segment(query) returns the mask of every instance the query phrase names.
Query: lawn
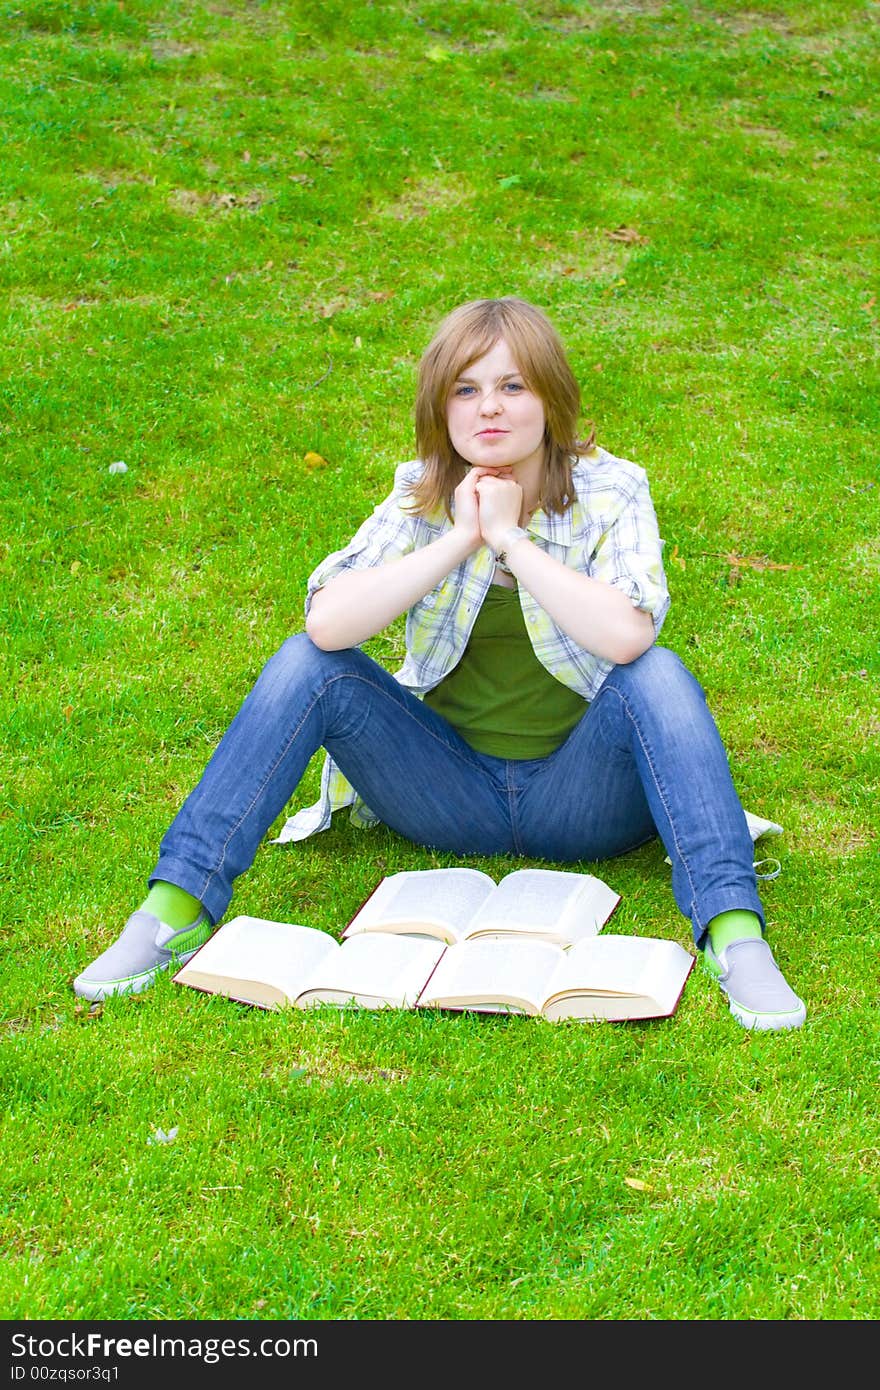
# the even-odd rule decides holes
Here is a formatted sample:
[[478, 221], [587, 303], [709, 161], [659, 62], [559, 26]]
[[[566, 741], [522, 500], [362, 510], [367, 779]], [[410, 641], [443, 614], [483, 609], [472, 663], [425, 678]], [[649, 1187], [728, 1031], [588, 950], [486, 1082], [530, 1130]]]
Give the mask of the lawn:
[[[876, 5], [855, 0], [362, 3], [21, 0], [0, 5], [0, 272], [4, 293], [0, 584], [3, 592], [0, 1077], [0, 1315], [9, 1320], [874, 1320], [880, 1312], [877, 1083], [878, 581], [877, 369], [878, 81]], [[672, 1019], [640, 1024], [550, 1024], [516, 1017], [357, 1011], [267, 1012], [181, 988], [164, 976], [150, 992], [89, 1011], [70, 986], [142, 899], [161, 835], [265, 660], [302, 622], [306, 577], [388, 491], [396, 462], [413, 456], [412, 403], [418, 359], [441, 315], [464, 299], [513, 292], [542, 305], [566, 340], [600, 444], [648, 469], [674, 602], [662, 636], [705, 685], [746, 808], [785, 827], [757, 847], [782, 867], [762, 888], [774, 953], [809, 1008], [805, 1027], [789, 1034], [746, 1034], [698, 969]], [[527, 860], [453, 860], [344, 817], [303, 845], [264, 846], [237, 890], [233, 910], [339, 931], [383, 873], [464, 861], [499, 877]], [[615, 929], [692, 941], [673, 901], [661, 845], [584, 867], [622, 894]], [[399, 623], [367, 648], [392, 669], [402, 655]], [[313, 801], [321, 765], [314, 761], [294, 804]]]

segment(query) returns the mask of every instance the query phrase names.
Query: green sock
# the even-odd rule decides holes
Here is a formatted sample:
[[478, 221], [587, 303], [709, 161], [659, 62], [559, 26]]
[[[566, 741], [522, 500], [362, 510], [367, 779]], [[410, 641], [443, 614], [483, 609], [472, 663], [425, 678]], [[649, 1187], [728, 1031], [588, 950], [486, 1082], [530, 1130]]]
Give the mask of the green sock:
[[141, 905], [141, 909], [154, 914], [163, 922], [176, 930], [180, 930], [193, 924], [201, 911], [202, 905], [198, 899], [177, 886], [163, 881], [157, 881], [151, 887], [146, 899]]
[[760, 920], [755, 913], [744, 910], [731, 910], [720, 914], [712, 919], [708, 925], [708, 931], [712, 949], [716, 952], [724, 949], [733, 941], [745, 938], [761, 939], [763, 935]]

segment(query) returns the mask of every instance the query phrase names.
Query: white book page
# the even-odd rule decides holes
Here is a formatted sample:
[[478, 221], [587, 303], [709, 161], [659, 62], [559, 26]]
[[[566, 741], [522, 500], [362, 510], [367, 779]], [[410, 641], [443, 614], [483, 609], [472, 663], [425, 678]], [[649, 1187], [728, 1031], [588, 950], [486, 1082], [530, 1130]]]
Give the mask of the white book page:
[[345, 930], [342, 937], [348, 938], [362, 932], [433, 930], [447, 940], [458, 939], [483, 901], [495, 888], [494, 880], [483, 872], [469, 868], [452, 867], [415, 871], [404, 871], [385, 877]]
[[564, 953], [560, 947], [545, 941], [523, 937], [519, 938], [484, 938], [470, 939], [447, 949], [419, 1000], [419, 1007], [475, 1008], [484, 1011], [507, 1011], [514, 1009], [529, 1013], [538, 1013], [547, 987]]
[[318, 963], [339, 952], [340, 944], [326, 932], [305, 926], [242, 915], [225, 922], [195, 955], [175, 975], [175, 981], [210, 987], [210, 979], [215, 976], [227, 983], [257, 981], [279, 988], [292, 1002]]
[[672, 1011], [692, 965], [693, 957], [679, 943], [670, 940], [607, 934], [574, 944], [560, 961], [548, 986], [544, 1010], [552, 1017], [551, 1003], [565, 993], [582, 990], [609, 1000], [625, 997], [641, 1002], [648, 1014], [661, 1015]]
[[447, 947], [440, 941], [377, 932], [359, 934], [344, 942], [339, 950], [318, 961], [306, 985], [297, 998], [299, 1007], [325, 1002], [343, 1005], [353, 1002], [369, 1008], [386, 1007], [411, 1008]]
[[602, 881], [590, 875], [567, 871], [523, 869], [514, 871], [503, 878], [475, 916], [466, 935], [470, 937], [480, 934], [521, 932], [538, 934], [564, 945], [597, 934], [620, 899], [618, 895]]

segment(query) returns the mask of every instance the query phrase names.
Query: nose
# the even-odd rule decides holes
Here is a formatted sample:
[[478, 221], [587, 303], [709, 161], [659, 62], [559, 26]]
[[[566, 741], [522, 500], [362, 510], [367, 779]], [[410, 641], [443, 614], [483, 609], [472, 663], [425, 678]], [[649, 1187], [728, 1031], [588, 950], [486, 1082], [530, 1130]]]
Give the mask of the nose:
[[498, 414], [502, 408], [501, 398], [499, 392], [494, 388], [483, 397], [481, 404], [480, 413], [485, 416], [490, 417]]

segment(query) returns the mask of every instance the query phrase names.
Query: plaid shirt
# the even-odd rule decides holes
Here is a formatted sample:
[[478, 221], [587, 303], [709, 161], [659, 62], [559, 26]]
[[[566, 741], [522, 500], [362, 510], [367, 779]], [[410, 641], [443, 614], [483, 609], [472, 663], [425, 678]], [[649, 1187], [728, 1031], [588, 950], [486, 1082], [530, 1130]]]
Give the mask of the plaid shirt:
[[[562, 515], [536, 511], [526, 527], [530, 539], [558, 561], [624, 592], [635, 607], [651, 613], [657, 636], [670, 604], [662, 561], [662, 543], [644, 469], [599, 448], [578, 460], [573, 470], [575, 501]], [[408, 611], [406, 619], [406, 659], [394, 677], [419, 697], [437, 685], [459, 662], [494, 574], [494, 557], [485, 545], [472, 554]], [[406, 511], [410, 485], [418, 478], [422, 464], [412, 460], [397, 467], [392, 492], [363, 523], [347, 546], [329, 555], [309, 577], [305, 613], [315, 592], [343, 570], [372, 568], [437, 540], [452, 524], [443, 511], [425, 518]], [[538, 659], [553, 676], [590, 701], [614, 664], [592, 655], [566, 635], [523, 587], [518, 590], [527, 631]], [[328, 827], [334, 810], [349, 804], [354, 823], [369, 826], [377, 821], [329, 757], [325, 758], [319, 802], [289, 818], [274, 843], [299, 840]]]

